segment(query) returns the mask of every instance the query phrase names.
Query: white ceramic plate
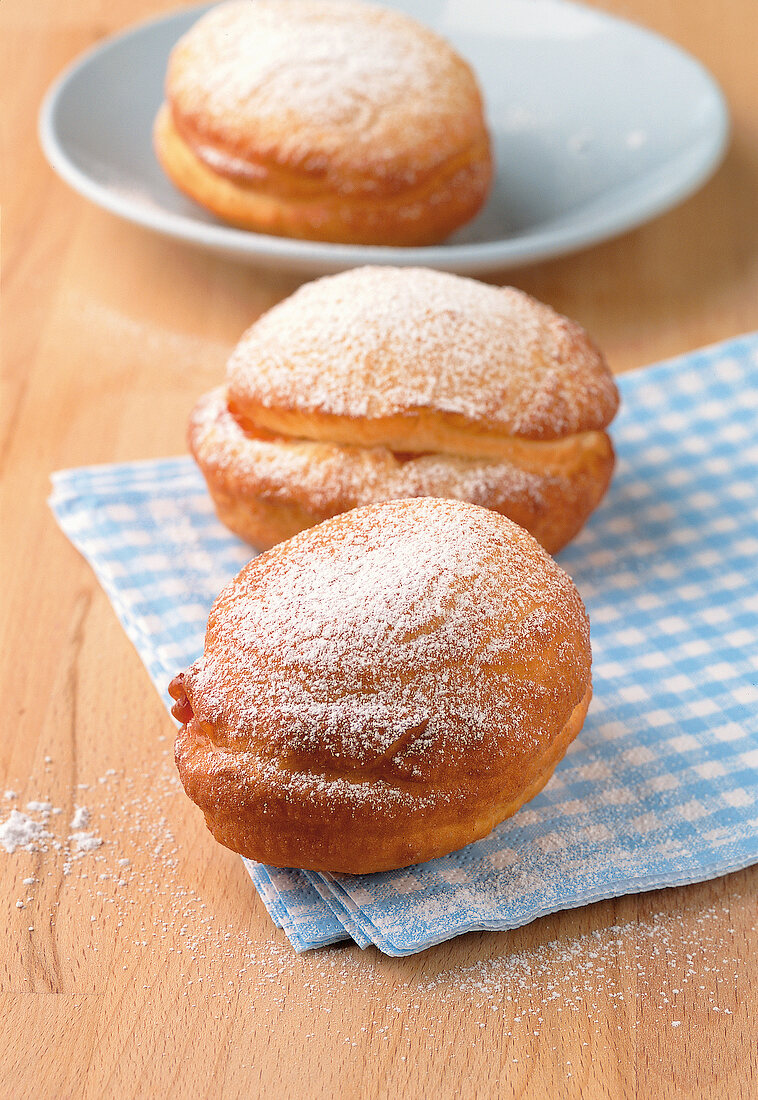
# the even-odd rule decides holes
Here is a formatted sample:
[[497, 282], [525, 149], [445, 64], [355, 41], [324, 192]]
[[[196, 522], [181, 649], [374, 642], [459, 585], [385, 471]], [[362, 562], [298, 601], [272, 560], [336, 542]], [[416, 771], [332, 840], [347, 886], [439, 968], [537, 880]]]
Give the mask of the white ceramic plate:
[[53, 168], [77, 191], [115, 214], [159, 232], [242, 260], [313, 274], [330, 272], [366, 263], [421, 264], [463, 273], [482, 273], [563, 254], [617, 235], [650, 219], [689, 195], [713, 172], [724, 154], [729, 120], [723, 96], [707, 70], [676, 46], [640, 27], [562, 0], [386, 0], [385, 6], [401, 8], [447, 37], [476, 69], [483, 91], [496, 153], [497, 176], [492, 195], [481, 214], [441, 246], [408, 249], [338, 245], [277, 238], [227, 227], [177, 191], [163, 174], [152, 152], [151, 126], [160, 103], [167, 59], [173, 44], [205, 9], [197, 7], [143, 24], [93, 49], [65, 72], [50, 89], [41, 109], [40, 132], [43, 149]]

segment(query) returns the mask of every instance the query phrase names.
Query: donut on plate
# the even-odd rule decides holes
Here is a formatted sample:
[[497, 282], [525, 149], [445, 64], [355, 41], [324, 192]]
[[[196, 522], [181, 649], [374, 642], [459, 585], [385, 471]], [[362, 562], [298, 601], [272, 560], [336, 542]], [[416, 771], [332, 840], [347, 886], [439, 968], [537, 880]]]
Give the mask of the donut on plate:
[[355, 507], [392, 498], [430, 496], [460, 498], [499, 511], [530, 531], [553, 554], [579, 531], [607, 489], [614, 465], [613, 448], [605, 429], [617, 409], [618, 392], [604, 358], [580, 327], [525, 294], [428, 269], [367, 267], [309, 283], [260, 318], [245, 334], [229, 360], [226, 385], [201, 398], [191, 417], [189, 446], [204, 475], [221, 521], [261, 550], [331, 516]]
[[187, 32], [171, 53], [165, 87], [166, 100], [155, 122], [155, 149], [162, 166], [175, 185], [226, 222], [261, 233], [341, 243], [415, 246], [438, 243], [474, 216], [484, 203], [493, 175], [492, 159], [479, 88], [470, 67], [443, 39], [404, 14], [346, 0], [233, 0], [215, 7]]
[[483, 837], [543, 787], [583, 724], [591, 696], [591, 656], [587, 615], [573, 583], [529, 534], [499, 514], [460, 501], [417, 498], [369, 506], [335, 517], [254, 558], [222, 592], [210, 612], [203, 656], [170, 684], [175, 714], [182, 724], [176, 739], [176, 759], [182, 783], [217, 840], [245, 856], [268, 864], [350, 873], [382, 871], [441, 856]]

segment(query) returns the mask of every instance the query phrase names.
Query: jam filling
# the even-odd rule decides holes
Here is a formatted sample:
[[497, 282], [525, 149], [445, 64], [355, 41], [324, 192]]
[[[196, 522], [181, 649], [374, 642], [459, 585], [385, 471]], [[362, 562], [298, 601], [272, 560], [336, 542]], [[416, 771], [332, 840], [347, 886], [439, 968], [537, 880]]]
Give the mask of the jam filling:
[[184, 675], [180, 672], [170, 683], [168, 689], [170, 695], [175, 701], [171, 711], [172, 715], [183, 724], [187, 724], [194, 716], [194, 712], [184, 689]]

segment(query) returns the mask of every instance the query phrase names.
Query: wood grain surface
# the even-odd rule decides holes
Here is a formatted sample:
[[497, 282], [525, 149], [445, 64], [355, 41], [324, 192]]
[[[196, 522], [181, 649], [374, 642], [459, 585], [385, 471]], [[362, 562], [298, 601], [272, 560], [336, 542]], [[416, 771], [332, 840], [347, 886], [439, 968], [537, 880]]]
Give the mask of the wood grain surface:
[[[513, 933], [468, 935], [405, 961], [344, 947], [297, 957], [266, 914], [236, 856], [216, 846], [176, 783], [171, 756], [172, 723], [91, 572], [57, 529], [46, 506], [50, 472], [61, 467], [182, 453], [187, 414], [197, 395], [220, 379], [227, 352], [256, 315], [294, 288], [294, 280], [226, 262], [120, 222], [69, 191], [45, 165], [36, 138], [36, 114], [44, 89], [68, 60], [107, 35], [164, 7], [145, 0], [7, 0], [0, 6], [3, 370], [0, 414], [3, 728], [0, 740], [0, 791], [16, 790], [17, 802], [0, 799], [0, 811], [46, 798], [62, 810], [49, 829], [65, 836], [75, 804], [88, 805], [102, 848], [68, 864], [65, 852], [0, 854], [2, 950], [0, 965], [0, 1097], [609, 1097], [755, 1097], [758, 1093], [756, 1050], [756, 870], [704, 884], [610, 901], [543, 919]], [[501, 276], [585, 323], [620, 371], [758, 327], [758, 116], [757, 103], [758, 12], [754, 0], [605, 0], [599, 6], [654, 27], [697, 55], [718, 76], [734, 117], [731, 147], [723, 167], [694, 198], [643, 228], [581, 254]]]

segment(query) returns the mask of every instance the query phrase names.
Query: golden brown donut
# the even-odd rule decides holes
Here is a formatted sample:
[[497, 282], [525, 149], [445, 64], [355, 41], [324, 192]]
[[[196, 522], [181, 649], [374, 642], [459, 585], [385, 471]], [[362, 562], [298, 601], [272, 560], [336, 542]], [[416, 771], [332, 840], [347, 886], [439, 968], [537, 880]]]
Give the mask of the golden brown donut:
[[182, 782], [217, 841], [250, 858], [273, 865], [366, 874], [439, 857], [483, 837], [542, 788], [582, 725], [592, 695], [589, 625], [581, 599], [571, 581], [529, 534], [497, 513], [458, 501], [417, 497], [354, 510], [301, 533], [251, 561], [218, 597], [210, 613], [203, 656], [169, 686], [180, 722], [175, 757]]
[[347, 0], [229, 0], [201, 18], [172, 50], [166, 81], [166, 101], [155, 123], [155, 151], [166, 173], [179, 188], [227, 222], [260, 232], [316, 240], [361, 244], [424, 245], [439, 242], [479, 212], [492, 179], [492, 158], [479, 89], [470, 67], [442, 38], [401, 13]]
[[253, 545], [263, 549], [343, 510], [396, 497], [446, 495], [497, 510], [526, 528], [553, 554], [578, 532], [607, 489], [614, 463], [613, 449], [604, 428], [616, 410], [619, 394], [602, 356], [579, 327], [523, 293], [425, 269], [363, 268], [308, 284], [259, 319], [245, 335], [229, 361], [227, 388], [205, 395], [190, 419], [189, 446], [205, 477], [221, 521]]

